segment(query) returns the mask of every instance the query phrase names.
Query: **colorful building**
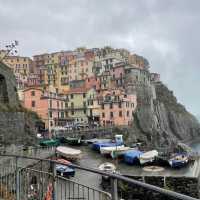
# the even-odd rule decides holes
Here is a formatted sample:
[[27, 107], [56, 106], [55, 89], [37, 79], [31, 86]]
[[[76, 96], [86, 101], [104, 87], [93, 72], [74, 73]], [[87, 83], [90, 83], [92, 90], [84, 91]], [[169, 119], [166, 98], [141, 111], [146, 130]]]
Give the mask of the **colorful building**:
[[72, 119], [76, 122], [88, 122], [87, 113], [87, 101], [86, 94], [87, 92], [86, 88], [74, 88], [72, 89], [71, 89], [66, 93], [68, 101], [66, 104], [66, 108], [67, 116]]
[[103, 126], [115, 125], [122, 126], [126, 126], [131, 124], [134, 118], [133, 115], [135, 110], [137, 106], [137, 100], [136, 95], [129, 95], [125, 94], [122, 90], [112, 90], [103, 92], [100, 96], [99, 95], [98, 101], [101, 106], [100, 113], [100, 124]]
[[45, 123], [45, 128], [50, 130], [51, 131], [52, 128], [56, 126], [65, 126], [68, 120], [65, 110], [66, 98], [63, 96], [61, 96], [56, 93], [48, 92], [44, 91], [42, 88], [38, 87], [32, 87], [25, 89], [23, 92], [23, 103], [24, 107], [37, 113]]

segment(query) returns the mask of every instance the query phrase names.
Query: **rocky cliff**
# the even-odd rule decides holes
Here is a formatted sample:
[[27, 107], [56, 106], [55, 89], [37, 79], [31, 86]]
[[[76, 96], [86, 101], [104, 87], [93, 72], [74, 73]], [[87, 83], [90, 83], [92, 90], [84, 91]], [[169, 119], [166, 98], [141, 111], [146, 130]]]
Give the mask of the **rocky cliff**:
[[143, 141], [147, 144], [155, 146], [166, 147], [173, 146], [176, 142], [181, 141], [187, 142], [191, 141], [200, 136], [200, 125], [196, 118], [186, 110], [184, 106], [177, 102], [177, 100], [172, 91], [169, 90], [162, 82], [156, 82], [149, 85], [139, 85], [134, 87], [134, 92], [136, 92], [138, 97], [138, 103], [137, 110], [134, 115], [134, 121], [131, 130], [129, 130], [128, 139], [129, 142], [139, 141]]
[[0, 145], [19, 144], [34, 144], [36, 140], [36, 135], [35, 124], [39, 119], [37, 115], [36, 114], [26, 110], [20, 106], [17, 93], [15, 79], [13, 74], [11, 70], [4, 64], [0, 62]]

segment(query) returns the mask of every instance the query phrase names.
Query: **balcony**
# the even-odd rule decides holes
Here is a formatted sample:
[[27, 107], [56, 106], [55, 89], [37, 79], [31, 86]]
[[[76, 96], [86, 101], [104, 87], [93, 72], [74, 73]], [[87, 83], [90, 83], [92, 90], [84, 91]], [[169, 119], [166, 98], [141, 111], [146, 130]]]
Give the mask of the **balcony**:
[[[146, 183], [140, 180], [135, 180], [126, 176], [106, 172], [96, 169], [88, 167], [85, 167], [73, 164], [66, 164], [62, 163], [62, 165], [72, 167], [77, 170], [81, 174], [87, 177], [88, 174], [92, 174], [96, 177], [106, 177], [110, 180], [106, 188], [101, 189], [91, 186], [89, 182], [85, 181], [87, 179], [80, 180], [78, 181], [61, 176], [56, 173], [56, 165], [61, 163], [57, 161], [33, 157], [38, 156], [43, 152], [43, 148], [37, 148], [35, 154], [38, 150], [38, 154], [32, 155], [30, 157], [25, 154], [17, 155], [0, 155], [1, 162], [0, 169], [0, 199], [21, 200], [29, 200], [34, 199], [40, 200], [49, 199], [60, 200], [67, 199], [102, 200], [136, 199], [141, 200], [159, 199], [190, 200], [197, 200], [198, 197], [195, 198]], [[33, 164], [38, 166], [37, 168], [33, 168]], [[133, 196], [129, 197], [128, 198], [128, 194]], [[133, 191], [139, 191], [136, 193]]]

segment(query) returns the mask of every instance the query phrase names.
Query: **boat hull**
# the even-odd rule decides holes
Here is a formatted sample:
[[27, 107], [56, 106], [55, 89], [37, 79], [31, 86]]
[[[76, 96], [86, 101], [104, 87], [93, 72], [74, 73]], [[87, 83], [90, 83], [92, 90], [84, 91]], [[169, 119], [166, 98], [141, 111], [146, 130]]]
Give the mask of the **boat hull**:
[[139, 157], [140, 163], [142, 165], [148, 164], [154, 162], [155, 159], [158, 155], [158, 151], [154, 150], [150, 151], [149, 151], [143, 154]]
[[75, 175], [75, 169], [65, 166], [61, 165], [57, 165], [56, 168], [57, 175], [65, 177], [74, 177]]
[[123, 159], [125, 163], [130, 165], [139, 164], [139, 156], [142, 155], [142, 152], [141, 152], [137, 150], [131, 150], [133, 151], [129, 151], [124, 154]]
[[68, 160], [76, 160], [81, 159], [82, 155], [82, 152], [79, 150], [67, 147], [57, 147], [56, 149], [56, 153], [61, 156]]

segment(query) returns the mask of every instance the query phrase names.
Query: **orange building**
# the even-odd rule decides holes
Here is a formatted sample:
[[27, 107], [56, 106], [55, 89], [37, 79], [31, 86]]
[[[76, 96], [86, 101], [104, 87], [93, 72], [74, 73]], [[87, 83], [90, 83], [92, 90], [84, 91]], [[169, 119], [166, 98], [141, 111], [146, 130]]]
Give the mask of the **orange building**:
[[124, 93], [122, 90], [117, 89], [115, 90], [105, 91], [100, 94], [97, 99], [100, 105], [101, 105], [100, 114], [100, 124], [104, 126], [112, 125], [116, 125], [123, 126], [130, 125], [133, 120], [133, 114], [136, 108], [137, 104], [137, 100], [136, 95], [132, 95], [132, 94], [129, 95]]
[[65, 108], [66, 98], [55, 93], [45, 92], [40, 88], [38, 87], [32, 87], [24, 90], [24, 96], [23, 103], [24, 107], [37, 113], [45, 123], [45, 128], [50, 130], [51, 131], [52, 128], [56, 126], [66, 125], [67, 121], [65, 114]]

